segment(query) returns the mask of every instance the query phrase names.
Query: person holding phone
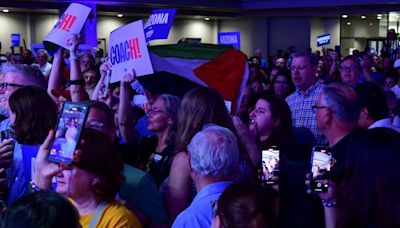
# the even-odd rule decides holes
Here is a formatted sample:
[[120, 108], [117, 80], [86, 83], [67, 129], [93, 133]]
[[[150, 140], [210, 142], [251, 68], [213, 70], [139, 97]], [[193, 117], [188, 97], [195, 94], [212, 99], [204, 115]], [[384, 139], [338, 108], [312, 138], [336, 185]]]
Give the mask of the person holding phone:
[[336, 184], [332, 181], [328, 182], [328, 191], [318, 194], [324, 202], [331, 201], [336, 203], [325, 204], [325, 215], [327, 228], [336, 227], [396, 227], [400, 226], [400, 212], [399, 208], [400, 202], [400, 180], [399, 169], [400, 155], [399, 133], [390, 129], [382, 128], [375, 128], [364, 132], [352, 138], [351, 142], [345, 150], [346, 158], [344, 168], [346, 174], [340, 184]]
[[31, 184], [33, 190], [46, 190], [51, 189], [51, 181], [54, 176], [57, 182], [56, 192], [62, 194], [70, 199], [79, 212], [80, 218], [80, 222], [83, 227], [93, 226], [100, 227], [142, 227], [135, 215], [114, 198], [118, 191], [123, 180], [122, 173], [123, 164], [109, 137], [96, 130], [86, 128], [82, 133], [80, 144], [75, 152], [74, 161], [71, 166], [66, 166], [62, 164], [58, 164], [47, 161], [50, 146], [54, 132], [50, 131], [45, 141], [40, 147], [35, 164], [36, 168], [35, 175]]
[[[262, 159], [262, 150], [266, 150], [272, 146], [276, 146], [280, 150], [279, 175], [274, 178], [274, 184], [270, 186], [279, 191], [279, 198], [276, 198], [278, 207], [278, 222], [281, 227], [324, 227], [323, 210], [318, 197], [307, 195], [304, 183], [304, 177], [309, 170], [310, 152], [315, 141], [311, 132], [307, 129], [293, 128], [292, 124], [291, 113], [288, 104], [283, 100], [274, 96], [263, 94], [258, 100], [253, 110], [250, 114], [250, 122], [249, 127], [245, 126], [237, 117], [234, 117], [234, 122], [242, 139], [245, 143], [247, 149], [250, 153], [254, 166], [258, 166]], [[268, 167], [263, 168], [266, 172]], [[298, 205], [303, 205], [302, 209]], [[304, 205], [307, 205], [307, 210]]]

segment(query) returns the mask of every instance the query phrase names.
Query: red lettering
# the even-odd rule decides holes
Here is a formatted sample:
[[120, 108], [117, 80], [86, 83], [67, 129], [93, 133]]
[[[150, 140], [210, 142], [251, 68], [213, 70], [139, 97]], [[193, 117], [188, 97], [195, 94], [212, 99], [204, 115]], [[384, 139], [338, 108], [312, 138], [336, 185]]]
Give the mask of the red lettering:
[[67, 28], [66, 31], [69, 32], [72, 26], [76, 20], [78, 18], [76, 16], [72, 16], [71, 14], [72, 19], [71, 17], [70, 23], [69, 23]]
[[135, 38], [136, 49], [138, 58], [142, 57], [141, 56], [140, 51], [140, 47], [138, 42], [138, 38]]
[[134, 39], [130, 39], [129, 41], [130, 51], [130, 55], [131, 59], [136, 59], [136, 47], [134, 41]]
[[69, 14], [66, 14], [63, 18], [61, 22], [58, 27], [58, 28], [68, 32], [70, 31], [70, 29], [76, 20], [77, 17]]

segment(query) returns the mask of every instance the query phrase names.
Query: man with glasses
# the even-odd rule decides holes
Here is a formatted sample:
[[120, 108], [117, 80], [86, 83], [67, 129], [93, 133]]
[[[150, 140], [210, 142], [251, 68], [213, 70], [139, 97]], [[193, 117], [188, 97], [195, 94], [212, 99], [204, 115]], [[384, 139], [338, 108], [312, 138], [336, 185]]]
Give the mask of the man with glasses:
[[353, 87], [366, 81], [361, 78], [361, 67], [358, 61], [351, 54], [350, 56], [346, 56], [342, 61], [339, 68], [340, 72], [340, 76], [341, 82], [342, 82]]
[[356, 93], [350, 86], [343, 83], [330, 83], [324, 87], [316, 103], [313, 107], [316, 113], [316, 121], [318, 126], [326, 137], [332, 150], [332, 155], [336, 162], [332, 169], [331, 179], [337, 184], [341, 183], [344, 177], [345, 153], [347, 145], [351, 143], [353, 137], [356, 137], [362, 130], [358, 126], [358, 121], [360, 113], [360, 107]]
[[293, 82], [296, 87], [296, 91], [286, 98], [286, 101], [291, 109], [293, 125], [295, 127], [306, 127], [312, 132], [318, 144], [326, 144], [326, 139], [316, 125], [315, 114], [312, 110], [312, 107], [316, 102], [320, 94], [324, 84], [318, 80], [316, 72], [317, 70], [318, 60], [315, 56], [295, 53], [291, 65], [291, 73]]

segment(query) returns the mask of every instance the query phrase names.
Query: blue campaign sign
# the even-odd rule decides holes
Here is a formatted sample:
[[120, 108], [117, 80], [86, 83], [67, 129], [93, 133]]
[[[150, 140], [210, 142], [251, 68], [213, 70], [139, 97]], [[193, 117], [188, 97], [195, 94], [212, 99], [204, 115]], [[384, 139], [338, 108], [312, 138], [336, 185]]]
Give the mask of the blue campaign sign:
[[327, 34], [319, 36], [317, 38], [317, 47], [319, 47], [325, 45], [330, 44], [330, 34]]
[[161, 39], [167, 39], [170, 30], [176, 13], [176, 9], [159, 9], [157, 10], [153, 10], [145, 26], [144, 25], [144, 30], [147, 43], [148, 42], [152, 40]]
[[11, 41], [12, 47], [19, 47], [20, 45], [20, 34], [11, 34]]
[[218, 44], [227, 45], [231, 45], [235, 48], [239, 50], [240, 50], [240, 32], [219, 32], [218, 35]]

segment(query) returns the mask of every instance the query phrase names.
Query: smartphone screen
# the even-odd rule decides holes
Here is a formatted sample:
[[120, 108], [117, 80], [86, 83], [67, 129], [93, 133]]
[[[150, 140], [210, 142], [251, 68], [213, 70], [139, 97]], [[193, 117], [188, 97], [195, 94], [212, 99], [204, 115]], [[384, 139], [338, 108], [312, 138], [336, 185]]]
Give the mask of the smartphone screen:
[[311, 160], [311, 167], [312, 179], [310, 187], [313, 190], [319, 192], [327, 191], [328, 187], [327, 181], [328, 179], [329, 181], [332, 164], [332, 151], [330, 147], [320, 146], [315, 146], [313, 149]]
[[339, 45], [335, 45], [335, 51], [340, 57], [341, 51], [341, 46]]
[[276, 146], [273, 146], [265, 150], [262, 150], [262, 165], [261, 172], [259, 176], [260, 180], [262, 184], [274, 184], [273, 177], [278, 176], [279, 172], [279, 155], [280, 151], [279, 150]]
[[0, 141], [2, 142], [7, 139], [11, 138], [15, 138], [15, 137], [14, 133], [12, 129], [6, 129], [0, 132]]
[[64, 163], [68, 165], [72, 163], [73, 156], [79, 141], [80, 135], [84, 127], [88, 112], [88, 105], [83, 103], [77, 103], [65, 101], [57, 122], [55, 136], [51, 146], [49, 155], [48, 160], [52, 162], [59, 163]]

